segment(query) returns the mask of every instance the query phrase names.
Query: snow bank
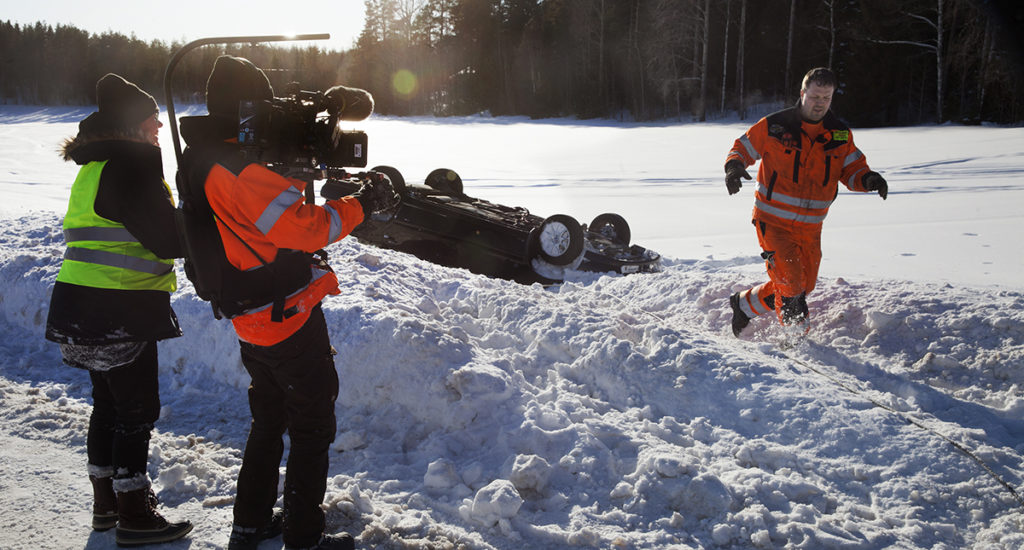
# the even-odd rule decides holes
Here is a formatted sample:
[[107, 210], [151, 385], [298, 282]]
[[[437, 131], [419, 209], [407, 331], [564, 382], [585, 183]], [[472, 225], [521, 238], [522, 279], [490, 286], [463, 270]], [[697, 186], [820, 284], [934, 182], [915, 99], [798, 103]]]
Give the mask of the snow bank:
[[[1024, 433], [1023, 409], [1024, 297], [1019, 293], [904, 284], [870, 285], [825, 280], [810, 307], [818, 313], [811, 340], [788, 353], [778, 351], [775, 325], [760, 319], [742, 341], [731, 337], [722, 304], [737, 282], [718, 262], [668, 261], [664, 273], [626, 277], [583, 274], [559, 287], [524, 286], [427, 264], [408, 256], [352, 242], [331, 247], [332, 262], [342, 276], [342, 294], [325, 303], [342, 386], [327, 502], [331, 528], [354, 531], [367, 546], [568, 547], [817, 547], [962, 546], [989, 541], [1008, 548], [1024, 541], [1018, 530], [1022, 509], [989, 474], [940, 438], [871, 403], [872, 399], [921, 421], [972, 450], [1013, 486], [1020, 487]], [[153, 476], [167, 504], [227, 516], [247, 418], [243, 394], [247, 382], [228, 323], [214, 320], [183, 279], [173, 301], [187, 336], [161, 345], [165, 409], [151, 459]], [[18, 217], [4, 230], [0, 273], [8, 289], [0, 306], [8, 339], [3, 357], [6, 432], [82, 448], [88, 412], [84, 382], [75, 370], [60, 366], [57, 350], [41, 341], [48, 294], [63, 246], [55, 215]], [[222, 545], [224, 529], [198, 529], [191, 539]]]

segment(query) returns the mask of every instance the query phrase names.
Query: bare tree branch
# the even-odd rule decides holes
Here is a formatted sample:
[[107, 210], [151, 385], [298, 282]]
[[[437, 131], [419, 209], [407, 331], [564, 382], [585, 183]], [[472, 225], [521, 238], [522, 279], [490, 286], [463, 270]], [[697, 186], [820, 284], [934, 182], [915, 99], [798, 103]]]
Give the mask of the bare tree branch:
[[898, 40], [890, 40], [868, 39], [869, 42], [880, 44], [895, 45], [909, 45], [923, 48], [933, 52], [937, 50], [936, 44], [925, 42]]

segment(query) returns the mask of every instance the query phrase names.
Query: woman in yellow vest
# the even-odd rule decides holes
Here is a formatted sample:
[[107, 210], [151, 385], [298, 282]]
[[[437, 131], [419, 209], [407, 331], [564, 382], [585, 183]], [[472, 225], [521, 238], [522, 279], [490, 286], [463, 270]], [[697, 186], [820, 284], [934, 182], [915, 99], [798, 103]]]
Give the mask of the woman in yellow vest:
[[169, 523], [157, 511], [147, 472], [149, 437], [160, 410], [157, 341], [182, 335], [169, 300], [176, 287], [173, 259], [181, 256], [170, 189], [164, 180], [158, 134], [161, 125], [155, 98], [119, 76], [107, 73], [96, 85], [98, 110], [80, 122], [78, 136], [63, 143], [63, 157], [81, 166], [73, 186], [63, 226], [67, 250], [51, 295], [46, 338], [60, 344], [64, 363], [87, 370], [92, 384], [93, 407], [87, 437], [88, 472], [94, 488], [93, 529], [101, 531], [115, 527], [118, 545], [138, 545], [176, 540], [192, 530], [191, 522]]

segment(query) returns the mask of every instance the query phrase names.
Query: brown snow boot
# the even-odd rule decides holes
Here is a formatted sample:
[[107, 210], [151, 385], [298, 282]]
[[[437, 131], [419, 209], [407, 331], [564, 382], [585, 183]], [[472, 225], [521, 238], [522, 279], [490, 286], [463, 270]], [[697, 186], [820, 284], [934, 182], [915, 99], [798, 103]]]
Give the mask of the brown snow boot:
[[94, 496], [92, 528], [97, 531], [106, 531], [116, 526], [118, 521], [118, 512], [117, 499], [112, 486], [112, 476], [99, 477], [91, 475], [89, 477], [92, 484]]
[[149, 486], [143, 488], [117, 493], [118, 521], [116, 532], [116, 541], [119, 546], [135, 546], [172, 541], [182, 537], [190, 532], [193, 526], [188, 520], [171, 524], [157, 512], [151, 500]]

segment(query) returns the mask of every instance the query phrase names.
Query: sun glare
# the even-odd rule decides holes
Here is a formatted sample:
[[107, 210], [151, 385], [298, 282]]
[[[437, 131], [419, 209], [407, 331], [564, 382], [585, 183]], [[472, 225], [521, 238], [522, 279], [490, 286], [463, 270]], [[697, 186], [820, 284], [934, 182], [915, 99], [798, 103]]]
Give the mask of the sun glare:
[[418, 79], [414, 73], [406, 69], [400, 69], [392, 76], [392, 85], [395, 91], [404, 96], [411, 96], [416, 90], [418, 86]]

